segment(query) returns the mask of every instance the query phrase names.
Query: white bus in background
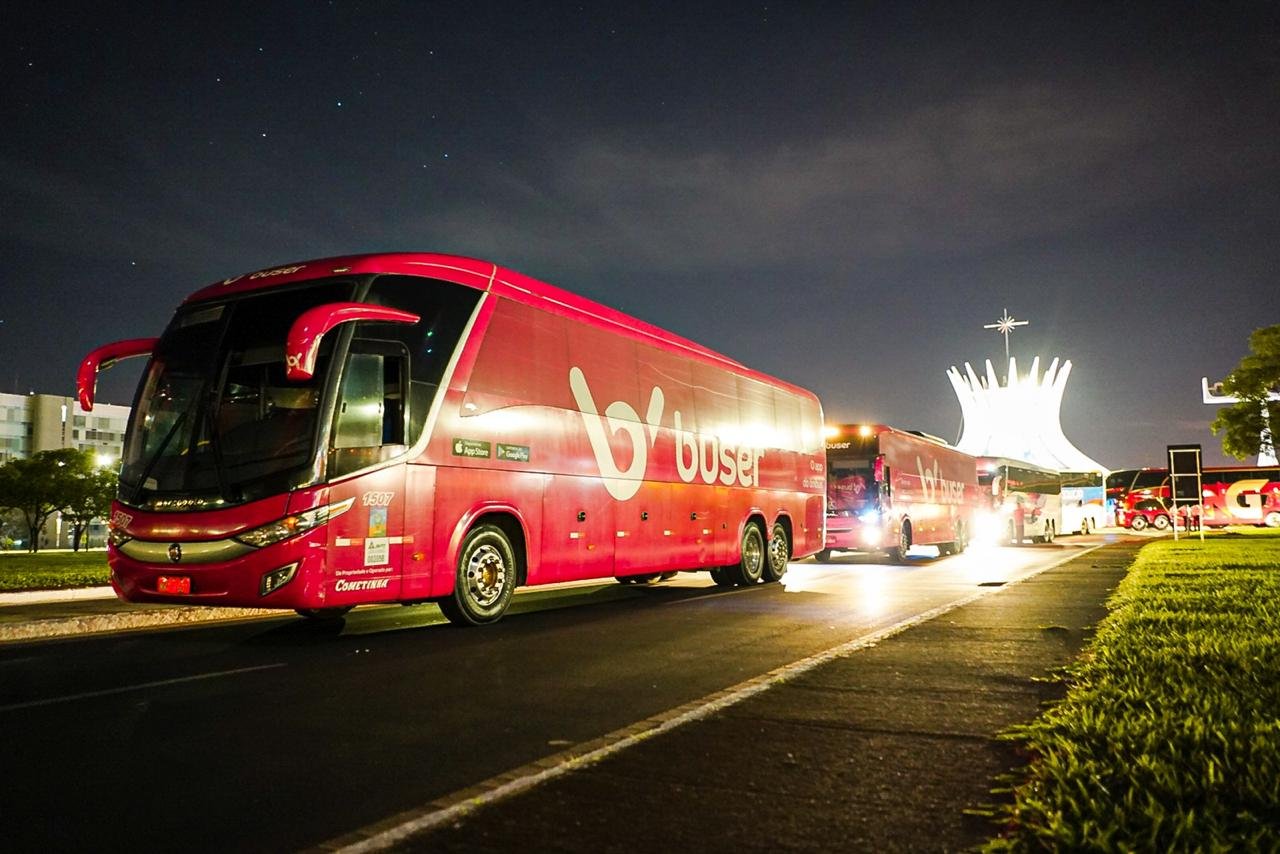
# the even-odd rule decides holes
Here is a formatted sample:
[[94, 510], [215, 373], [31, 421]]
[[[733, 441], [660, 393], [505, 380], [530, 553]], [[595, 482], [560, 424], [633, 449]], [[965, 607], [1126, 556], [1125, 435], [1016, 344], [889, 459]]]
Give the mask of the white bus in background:
[[1050, 543], [1062, 529], [1061, 477], [1059, 472], [1022, 461], [999, 457], [978, 457], [977, 469], [979, 483], [990, 497], [991, 505], [990, 515], [982, 527], [987, 541], [1019, 544], [1024, 541]]
[[1106, 526], [1106, 516], [1104, 479], [1104, 472], [1060, 472], [1061, 486], [1061, 534], [1088, 534]]

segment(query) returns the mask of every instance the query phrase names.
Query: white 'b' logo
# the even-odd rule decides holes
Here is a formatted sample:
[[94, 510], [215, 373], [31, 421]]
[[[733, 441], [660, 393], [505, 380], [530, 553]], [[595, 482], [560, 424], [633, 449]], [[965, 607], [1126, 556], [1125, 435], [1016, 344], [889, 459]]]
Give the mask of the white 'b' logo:
[[614, 401], [605, 408], [605, 418], [612, 433], [624, 432], [629, 438], [632, 446], [632, 460], [626, 470], [619, 469], [584, 374], [580, 368], [573, 366], [569, 374], [570, 387], [583, 418], [585, 428], [606, 489], [613, 498], [622, 501], [632, 498], [639, 490], [648, 461], [648, 450], [654, 443], [663, 412], [664, 394], [656, 385], [652, 391], [645, 419], [648, 435], [647, 444], [639, 416], [631, 405], [623, 401]]

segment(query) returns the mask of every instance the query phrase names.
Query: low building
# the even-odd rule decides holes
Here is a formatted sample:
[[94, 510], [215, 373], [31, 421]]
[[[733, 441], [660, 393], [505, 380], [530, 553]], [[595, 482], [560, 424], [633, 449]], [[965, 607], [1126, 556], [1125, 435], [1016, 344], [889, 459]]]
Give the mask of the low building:
[[[94, 452], [99, 466], [115, 470], [119, 467], [130, 407], [95, 402], [93, 413], [85, 413], [74, 397], [32, 393], [25, 395], [0, 393], [0, 465], [15, 459], [27, 458], [40, 451], [73, 448]], [[46, 547], [70, 547], [70, 533], [56, 515], [45, 528]], [[94, 524], [89, 531], [89, 543], [102, 546], [106, 524]]]

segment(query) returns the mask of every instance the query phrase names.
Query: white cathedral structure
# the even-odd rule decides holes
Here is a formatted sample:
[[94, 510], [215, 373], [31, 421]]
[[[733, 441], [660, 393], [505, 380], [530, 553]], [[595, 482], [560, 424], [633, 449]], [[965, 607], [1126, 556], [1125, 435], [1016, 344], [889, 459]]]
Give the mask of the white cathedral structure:
[[1106, 472], [1107, 468], [1077, 449], [1064, 434], [1060, 420], [1060, 407], [1072, 363], [1054, 358], [1042, 375], [1038, 355], [1027, 374], [1019, 375], [1015, 357], [1008, 358], [1007, 382], [1001, 384], [991, 361], [986, 359], [984, 377], [979, 377], [966, 361], [964, 374], [954, 366], [946, 372], [960, 401], [963, 417], [962, 434], [956, 446], [959, 450], [977, 456], [1005, 457], [1029, 462], [1059, 471]]

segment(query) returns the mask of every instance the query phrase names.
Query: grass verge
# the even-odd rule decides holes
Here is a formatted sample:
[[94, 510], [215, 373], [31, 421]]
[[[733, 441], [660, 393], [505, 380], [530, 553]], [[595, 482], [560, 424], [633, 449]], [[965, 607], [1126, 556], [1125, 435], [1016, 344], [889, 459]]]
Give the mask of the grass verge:
[[109, 573], [105, 550], [84, 552], [41, 552], [34, 554], [22, 552], [0, 552], [0, 592], [60, 589], [107, 585]]
[[1108, 604], [1111, 611], [1083, 656], [1068, 671], [1069, 693], [1034, 722], [1003, 734], [1024, 746], [1031, 763], [1013, 775], [1012, 802], [997, 810], [1005, 831], [986, 845], [988, 850], [1280, 850], [1280, 531], [1214, 534], [1205, 539], [1162, 540], [1146, 546]]

